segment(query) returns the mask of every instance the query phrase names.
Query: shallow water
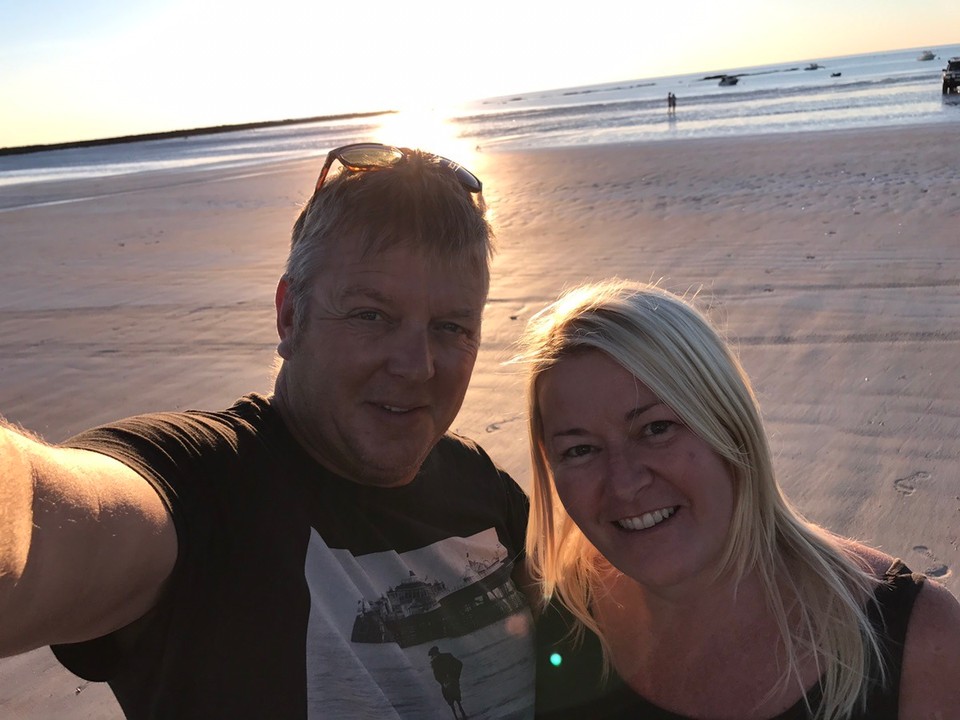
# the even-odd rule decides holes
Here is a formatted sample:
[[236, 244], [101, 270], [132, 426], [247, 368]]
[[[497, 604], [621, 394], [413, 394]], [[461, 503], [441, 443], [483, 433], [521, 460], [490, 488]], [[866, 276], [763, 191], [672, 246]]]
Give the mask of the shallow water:
[[[960, 56], [960, 45], [928, 48], [938, 57], [925, 63], [917, 59], [922, 48], [752, 67], [535, 92], [477, 101], [454, 111], [449, 119], [453, 134], [470, 146], [513, 149], [764, 134], [768, 133], [893, 126], [925, 123], [960, 123], [960, 96], [941, 96], [940, 73], [948, 57]], [[287, 159], [301, 159], [325, 154], [330, 147], [373, 138], [380, 124], [377, 118], [366, 117], [173, 138], [0, 156], [0, 187], [38, 182], [110, 176], [148, 171], [242, 167]], [[677, 95], [677, 111], [669, 115], [665, 104], [668, 91]], [[736, 86], [720, 87], [717, 75], [737, 75]], [[818, 69], [804, 69], [813, 62]]]

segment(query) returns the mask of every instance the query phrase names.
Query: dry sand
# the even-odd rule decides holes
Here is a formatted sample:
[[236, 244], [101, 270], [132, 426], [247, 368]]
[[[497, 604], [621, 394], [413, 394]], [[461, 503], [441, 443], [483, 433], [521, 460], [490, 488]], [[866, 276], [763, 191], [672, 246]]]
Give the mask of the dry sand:
[[[698, 289], [737, 344], [763, 404], [781, 478], [789, 495], [811, 519], [879, 547], [960, 592], [960, 381], [960, 144], [946, 142], [947, 128], [940, 126], [484, 154], [460, 159], [484, 179], [500, 242], [484, 330], [484, 346], [456, 430], [476, 438], [526, 487], [528, 476], [522, 394], [516, 368], [503, 366], [526, 319], [567, 286], [611, 275], [657, 281], [674, 290]], [[254, 171], [166, 173], [44, 186], [28, 196], [34, 207], [0, 213], [0, 412], [56, 442], [83, 428], [134, 412], [187, 407], [221, 408], [246, 391], [269, 391], [275, 340], [272, 298], [294, 216], [317, 172], [316, 161], [284, 164]], [[46, 649], [0, 662], [0, 716], [7, 718], [117, 718], [120, 714], [106, 687], [80, 681], [59, 668]], [[0, 208], [12, 190], [0, 188]]]

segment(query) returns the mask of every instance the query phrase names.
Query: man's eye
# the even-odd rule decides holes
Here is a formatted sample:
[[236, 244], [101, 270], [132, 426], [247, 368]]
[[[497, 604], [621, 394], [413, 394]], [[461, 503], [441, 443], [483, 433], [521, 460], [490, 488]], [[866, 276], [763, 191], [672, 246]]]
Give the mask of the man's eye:
[[362, 311], [355, 314], [355, 318], [366, 321], [376, 321], [382, 319], [382, 315], [376, 311]]
[[464, 327], [456, 323], [450, 322], [445, 322], [440, 324], [440, 329], [444, 332], [454, 334], [469, 334], [469, 331]]

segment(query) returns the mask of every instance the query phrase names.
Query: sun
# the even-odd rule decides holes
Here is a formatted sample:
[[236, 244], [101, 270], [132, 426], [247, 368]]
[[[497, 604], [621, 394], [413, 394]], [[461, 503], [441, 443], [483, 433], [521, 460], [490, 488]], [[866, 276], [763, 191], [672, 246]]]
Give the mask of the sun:
[[455, 108], [415, 107], [380, 117], [379, 125], [373, 133], [374, 139], [385, 144], [420, 149], [448, 158], [469, 168], [476, 155], [475, 144], [468, 138], [460, 138], [457, 126], [452, 120]]

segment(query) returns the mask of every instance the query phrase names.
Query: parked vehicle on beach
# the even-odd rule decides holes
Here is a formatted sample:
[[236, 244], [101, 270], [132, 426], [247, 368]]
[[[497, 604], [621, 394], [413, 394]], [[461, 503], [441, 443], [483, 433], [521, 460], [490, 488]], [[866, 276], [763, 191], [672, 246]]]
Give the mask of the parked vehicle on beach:
[[953, 93], [960, 93], [960, 57], [954, 57], [949, 59], [946, 66], [942, 72], [942, 93], [945, 95]]

